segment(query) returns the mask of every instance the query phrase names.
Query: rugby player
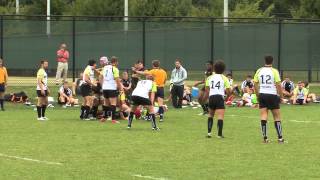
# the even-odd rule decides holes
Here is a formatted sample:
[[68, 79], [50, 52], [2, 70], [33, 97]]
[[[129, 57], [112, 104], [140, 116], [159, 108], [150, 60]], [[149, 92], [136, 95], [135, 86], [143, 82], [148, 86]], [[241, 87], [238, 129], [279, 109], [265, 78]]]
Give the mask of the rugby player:
[[2, 111], [6, 110], [4, 108], [4, 98], [5, 90], [7, 85], [8, 79], [8, 75], [6, 67], [4, 67], [4, 63], [2, 59], [0, 59], [0, 103], [1, 109]]
[[140, 80], [137, 84], [137, 85], [132, 94], [132, 99], [133, 103], [129, 117], [128, 124], [128, 129], [131, 129], [132, 125], [133, 117], [137, 108], [142, 105], [148, 108], [149, 114], [152, 124], [152, 130], [161, 130], [157, 127], [155, 118], [154, 105], [153, 107], [154, 102], [155, 94], [157, 90], [156, 84], [153, 80], [153, 76], [150, 74], [146, 74], [146, 80]]
[[[208, 102], [206, 98], [204, 102], [203, 99], [205, 98], [203, 98], [205, 94], [205, 85], [204, 85], [199, 92], [198, 101], [201, 106], [203, 110], [203, 115], [208, 114]], [[195, 87], [196, 87], [201, 84], [205, 84], [207, 78], [212, 75], [213, 71], [213, 63], [212, 61], [208, 61], [206, 64], [206, 67], [205, 76], [203, 80], [195, 83], [194, 86]]]
[[[120, 81], [119, 72], [118, 67], [117, 69], [118, 63], [118, 58], [113, 56], [112, 58], [111, 56], [111, 64], [105, 65], [99, 78], [99, 82], [101, 83], [104, 97], [104, 103], [103, 107], [105, 118], [110, 115], [112, 119], [112, 123], [118, 123], [120, 122], [116, 120], [116, 112], [117, 98], [119, 94], [119, 90], [121, 94], [123, 92], [123, 88]], [[101, 119], [101, 122], [105, 122], [105, 119]]]
[[304, 84], [301, 80], [300, 82], [299, 80], [298, 85], [293, 91], [292, 102], [292, 104], [297, 104], [302, 105], [307, 103], [308, 102], [307, 99], [308, 94], [307, 90], [304, 86]]
[[155, 83], [156, 83], [157, 87], [157, 90], [155, 94], [155, 99], [157, 100], [159, 107], [159, 111], [158, 111], [160, 118], [160, 122], [163, 122], [164, 120], [164, 87], [167, 79], [167, 75], [166, 71], [161, 68], [160, 67], [160, 61], [158, 60], [154, 60], [152, 61], [153, 69], [149, 71], [137, 71], [133, 70], [138, 74], [144, 74], [142, 75], [148, 74], [152, 75]]
[[83, 77], [80, 88], [81, 90], [81, 94], [84, 100], [82, 106], [81, 105], [81, 110], [80, 119], [86, 120], [90, 120], [89, 118], [90, 110], [93, 104], [92, 88], [96, 87], [95, 72], [96, 65], [96, 61], [92, 59], [88, 61], [88, 64], [83, 73]]
[[48, 81], [48, 76], [46, 71], [48, 68], [48, 61], [46, 60], [41, 60], [40, 63], [40, 67], [37, 73], [37, 85], [36, 92], [38, 97], [37, 108], [38, 120], [40, 121], [44, 121], [49, 119], [45, 116], [45, 112], [48, 104], [48, 96], [50, 93], [47, 83]]
[[268, 110], [271, 110], [274, 120], [274, 124], [277, 132], [278, 138], [278, 143], [285, 143], [282, 134], [282, 129], [280, 113], [280, 102], [282, 98], [281, 79], [278, 70], [272, 67], [273, 60], [273, 56], [265, 56], [265, 66], [257, 70], [254, 77], [255, 89], [256, 94], [259, 102], [260, 113], [261, 125], [262, 134], [264, 144], [269, 142], [267, 135], [267, 128]]
[[209, 96], [209, 102], [208, 109], [209, 107], [208, 120], [208, 131], [207, 138], [211, 138], [212, 137], [211, 130], [212, 132], [213, 121], [214, 115], [216, 115], [218, 120], [217, 122], [218, 134], [218, 138], [224, 138], [223, 133], [223, 126], [225, 110], [224, 99], [225, 93], [226, 91], [227, 97], [231, 94], [230, 84], [227, 78], [223, 74], [225, 70], [226, 66], [222, 60], [218, 60], [214, 63], [213, 68], [215, 73], [207, 78], [206, 83], [206, 90], [204, 98], [208, 99]]

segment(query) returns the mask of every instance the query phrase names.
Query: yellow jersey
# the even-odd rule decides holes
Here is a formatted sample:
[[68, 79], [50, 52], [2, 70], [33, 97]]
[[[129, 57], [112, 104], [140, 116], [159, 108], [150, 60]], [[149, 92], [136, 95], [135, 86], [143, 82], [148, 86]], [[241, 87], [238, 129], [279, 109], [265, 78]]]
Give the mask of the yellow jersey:
[[148, 73], [152, 75], [154, 79], [155, 84], [156, 82], [157, 87], [163, 87], [165, 86], [166, 78], [167, 80], [167, 75], [166, 71], [162, 70], [164, 69], [158, 68], [157, 69], [153, 69], [147, 72]]
[[8, 79], [8, 76], [7, 71], [5, 67], [0, 67], [0, 84], [6, 83]]

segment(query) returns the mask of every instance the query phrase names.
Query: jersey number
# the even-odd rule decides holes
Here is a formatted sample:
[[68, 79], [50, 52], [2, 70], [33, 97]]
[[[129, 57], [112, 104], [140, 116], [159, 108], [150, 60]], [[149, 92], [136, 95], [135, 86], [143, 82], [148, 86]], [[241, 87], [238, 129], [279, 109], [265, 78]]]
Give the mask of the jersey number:
[[261, 83], [264, 84], [272, 84], [271, 80], [271, 76], [269, 75], [264, 75], [266, 76], [262, 75], [260, 76], [261, 78]]
[[211, 81], [212, 85], [211, 84], [211, 89], [215, 89], [215, 87], [219, 89], [220, 89], [221, 85], [220, 86], [220, 81], [218, 81], [214, 86], [214, 81]]

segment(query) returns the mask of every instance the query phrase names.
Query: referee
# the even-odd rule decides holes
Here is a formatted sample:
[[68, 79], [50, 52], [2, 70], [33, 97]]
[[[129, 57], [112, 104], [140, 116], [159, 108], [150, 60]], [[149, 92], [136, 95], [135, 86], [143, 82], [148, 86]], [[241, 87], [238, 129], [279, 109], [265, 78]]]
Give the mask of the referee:
[[6, 68], [5, 69], [3, 61], [4, 60], [0, 59], [0, 102], [1, 110], [4, 111], [4, 96], [6, 85], [7, 87], [8, 76]]

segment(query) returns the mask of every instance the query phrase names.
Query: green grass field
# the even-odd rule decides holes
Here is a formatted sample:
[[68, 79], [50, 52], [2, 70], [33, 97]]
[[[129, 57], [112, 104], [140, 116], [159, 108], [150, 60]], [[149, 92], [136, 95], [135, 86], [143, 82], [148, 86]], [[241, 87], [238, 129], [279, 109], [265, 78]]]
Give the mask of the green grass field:
[[[126, 129], [127, 122], [121, 120], [121, 124], [101, 123], [97, 121], [79, 121], [79, 108], [73, 108], [65, 109], [58, 106], [48, 109], [47, 116], [51, 119], [46, 122], [40, 122], [36, 120], [36, 111], [31, 107], [7, 103], [5, 112], [0, 112], [0, 179], [116, 179], [267, 179], [320, 179], [320, 145], [320, 126], [319, 111], [320, 105], [314, 104], [303, 106], [282, 105], [282, 114], [284, 137], [289, 143], [283, 144], [276, 143], [276, 134], [272, 120], [268, 125], [270, 144], [263, 144], [261, 141], [259, 109], [229, 107], [226, 111], [224, 130], [225, 139], [212, 138], [205, 139], [207, 121], [205, 116], [199, 116], [200, 109], [185, 108], [180, 110], [175, 110], [169, 107], [164, 123], [159, 124], [161, 132], [152, 132], [150, 122], [139, 120], [133, 122], [133, 127], [130, 131]], [[35, 96], [34, 87], [10, 87], [7, 91], [18, 91], [23, 89], [31, 96]], [[319, 93], [319, 87], [311, 87], [312, 91]], [[50, 91], [56, 91], [55, 87]]]

